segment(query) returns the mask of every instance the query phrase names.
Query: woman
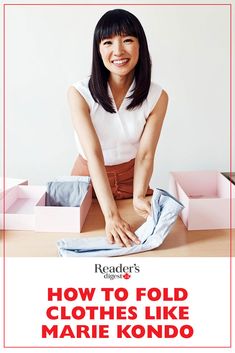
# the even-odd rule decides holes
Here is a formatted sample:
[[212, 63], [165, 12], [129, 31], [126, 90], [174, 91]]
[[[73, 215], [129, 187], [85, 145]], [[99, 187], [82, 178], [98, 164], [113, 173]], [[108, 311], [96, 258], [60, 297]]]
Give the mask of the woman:
[[78, 145], [79, 155], [73, 168], [72, 175], [90, 175], [95, 192], [105, 219], [105, 228], [108, 241], [123, 246], [131, 246], [132, 242], [139, 245], [139, 241], [130, 226], [120, 215], [114, 199], [128, 198], [133, 197], [133, 205], [136, 212], [145, 218], [150, 214], [150, 203], [146, 196], [152, 194], [152, 190], [148, 186], [153, 170], [154, 156], [167, 107], [168, 98], [166, 93], [158, 85], [151, 82], [151, 62], [145, 33], [138, 19], [128, 11], [119, 9], [109, 11], [103, 15], [97, 24], [94, 33], [92, 70], [90, 79], [77, 82], [69, 88], [68, 96]]

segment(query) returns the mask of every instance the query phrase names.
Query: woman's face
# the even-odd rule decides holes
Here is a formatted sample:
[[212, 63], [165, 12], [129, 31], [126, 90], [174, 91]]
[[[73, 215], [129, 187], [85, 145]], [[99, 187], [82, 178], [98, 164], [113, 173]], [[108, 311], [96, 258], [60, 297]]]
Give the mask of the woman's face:
[[125, 76], [133, 72], [139, 58], [139, 42], [137, 38], [132, 36], [124, 36], [115, 36], [105, 39], [100, 42], [99, 47], [100, 53], [105, 67], [109, 70], [111, 74], [122, 76]]

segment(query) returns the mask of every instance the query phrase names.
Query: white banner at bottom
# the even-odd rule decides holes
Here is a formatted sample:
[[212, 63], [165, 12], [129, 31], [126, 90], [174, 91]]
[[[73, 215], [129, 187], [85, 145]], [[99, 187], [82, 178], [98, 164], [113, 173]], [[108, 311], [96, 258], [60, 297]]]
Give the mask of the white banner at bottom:
[[230, 258], [128, 258], [120, 257], [118, 258], [8, 258], [5, 261], [5, 339], [6, 347], [18, 348], [37, 347], [88, 347], [100, 348], [102, 347], [119, 348], [138, 347], [176, 347], [227, 348], [230, 344]]

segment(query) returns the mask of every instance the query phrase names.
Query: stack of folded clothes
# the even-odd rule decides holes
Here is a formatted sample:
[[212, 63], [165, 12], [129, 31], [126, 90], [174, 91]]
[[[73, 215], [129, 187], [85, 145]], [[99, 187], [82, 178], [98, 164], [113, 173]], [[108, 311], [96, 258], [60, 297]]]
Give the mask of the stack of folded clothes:
[[155, 189], [152, 197], [151, 204], [152, 213], [143, 225], [138, 228], [135, 233], [141, 242], [141, 244], [128, 247], [122, 247], [115, 244], [109, 244], [106, 239], [105, 235], [102, 237], [87, 238], [65, 239], [60, 240], [57, 244], [59, 253], [60, 256], [67, 257], [93, 257], [120, 256], [143, 252], [157, 248], [161, 245], [170, 231], [177, 218], [178, 215], [184, 207], [183, 205], [166, 191], [159, 189]]
[[70, 177], [64, 177], [58, 178], [54, 181], [49, 182], [47, 183], [46, 202], [46, 206], [51, 206], [74, 207], [79, 207], [88, 190], [90, 182], [90, 177], [82, 176], [72, 176]]

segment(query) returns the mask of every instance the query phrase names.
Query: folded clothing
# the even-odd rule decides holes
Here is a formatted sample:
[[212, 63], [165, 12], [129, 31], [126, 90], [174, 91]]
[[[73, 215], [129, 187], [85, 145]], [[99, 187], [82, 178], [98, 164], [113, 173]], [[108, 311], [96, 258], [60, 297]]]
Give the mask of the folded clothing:
[[90, 177], [77, 176], [79, 177], [63, 177], [56, 179], [58, 180], [52, 181], [47, 183], [46, 202], [46, 206], [52, 206], [75, 207], [79, 207], [85, 196], [88, 190], [90, 182]]
[[159, 247], [163, 242], [170, 231], [177, 218], [178, 215], [184, 207], [182, 204], [167, 192], [161, 189], [155, 189], [151, 201], [151, 216], [149, 216], [145, 223], [138, 228], [135, 233], [141, 242], [141, 244], [130, 247], [122, 247], [115, 244], [109, 244], [106, 239], [105, 235], [101, 237], [87, 238], [63, 239], [57, 242], [58, 251], [60, 256], [69, 257], [87, 257], [92, 256], [96, 257], [105, 256], [120, 256], [147, 251]]

